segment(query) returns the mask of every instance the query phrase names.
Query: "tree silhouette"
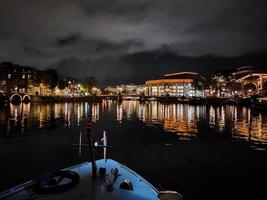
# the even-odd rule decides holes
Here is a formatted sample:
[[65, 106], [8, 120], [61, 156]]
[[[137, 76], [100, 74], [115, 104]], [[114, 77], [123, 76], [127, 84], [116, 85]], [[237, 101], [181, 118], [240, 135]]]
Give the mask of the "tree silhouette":
[[91, 92], [92, 88], [97, 86], [97, 82], [95, 78], [96, 77], [90, 76], [86, 76], [88, 77], [85, 77], [83, 84], [84, 89], [88, 92]]

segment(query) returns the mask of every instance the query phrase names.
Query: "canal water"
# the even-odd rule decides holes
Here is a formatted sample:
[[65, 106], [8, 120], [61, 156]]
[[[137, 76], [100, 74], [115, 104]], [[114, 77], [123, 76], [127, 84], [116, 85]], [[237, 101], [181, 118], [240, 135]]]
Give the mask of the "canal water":
[[[158, 188], [176, 190], [184, 195], [184, 199], [249, 199], [267, 199], [266, 189], [267, 175], [267, 114], [252, 110], [246, 107], [226, 106], [217, 107], [195, 106], [183, 104], [176, 104], [164, 105], [154, 101], [143, 103], [136, 101], [124, 101], [120, 104], [115, 101], [108, 100], [101, 103], [69, 103], [39, 104], [35, 103], [15, 105], [0, 105], [0, 191], [15, 184], [21, 183], [48, 171], [52, 171], [90, 160], [88, 149], [77, 146], [77, 144], [86, 144], [85, 127], [89, 120], [93, 120], [93, 133], [95, 141], [100, 141], [104, 130], [107, 131], [108, 143], [111, 147], [108, 151], [108, 157], [116, 160], [126, 165], [141, 175]], [[98, 149], [96, 158], [102, 158], [102, 152]]]

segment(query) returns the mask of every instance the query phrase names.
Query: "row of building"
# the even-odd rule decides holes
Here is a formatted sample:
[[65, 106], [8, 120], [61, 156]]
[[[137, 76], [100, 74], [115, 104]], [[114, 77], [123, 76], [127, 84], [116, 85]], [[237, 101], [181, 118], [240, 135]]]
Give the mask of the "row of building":
[[80, 84], [74, 79], [66, 79], [59, 81], [58, 75], [56, 71], [52, 69], [44, 70], [38, 70], [31, 67], [17, 65], [10, 62], [2, 62], [0, 65], [0, 94], [2, 93], [10, 95], [15, 94], [24, 94], [40, 96], [51, 96], [55, 95], [62, 96], [70, 96], [68, 95], [76, 96], [80, 96]]
[[[229, 97], [240, 96], [244, 97], [256, 94], [265, 94], [267, 89], [267, 73], [265, 69], [263, 69], [251, 66], [244, 66], [236, 69], [226, 70], [221, 70], [216, 72], [209, 78], [205, 78], [197, 73], [195, 72], [180, 72], [165, 74], [162, 78], [151, 80], [147, 80], [143, 85], [129, 84], [125, 84], [113, 86], [109, 86], [105, 88], [104, 93], [110, 95], [115, 95], [119, 94], [132, 95], [163, 96], [167, 95], [181, 97], [205, 97], [209, 96], [224, 97]], [[55, 70], [39, 70], [29, 67], [15, 65], [9, 62], [0, 63], [0, 93], [5, 93], [11, 95], [17, 93], [33, 95], [48, 96], [56, 95], [57, 96], [79, 96], [84, 93], [83, 86], [74, 79], [67, 79], [59, 81], [57, 73]], [[99, 94], [102, 92], [97, 88], [93, 87], [91, 91], [92, 94]]]
[[142, 85], [129, 84], [114, 86], [110, 86], [105, 89], [106, 92], [112, 94], [120, 93], [122, 94], [139, 95], [143, 94], [149, 96], [163, 96], [167, 95], [181, 97], [206, 97], [210, 96], [219, 97], [233, 97], [237, 96], [242, 97], [246, 97], [251, 95], [258, 94], [266, 95], [267, 87], [267, 73], [265, 69], [263, 69], [251, 66], [244, 66], [233, 70], [221, 70], [216, 72], [209, 78], [205, 78], [197, 73], [195, 72], [181, 72], [166, 74], [160, 79], [148, 80]]

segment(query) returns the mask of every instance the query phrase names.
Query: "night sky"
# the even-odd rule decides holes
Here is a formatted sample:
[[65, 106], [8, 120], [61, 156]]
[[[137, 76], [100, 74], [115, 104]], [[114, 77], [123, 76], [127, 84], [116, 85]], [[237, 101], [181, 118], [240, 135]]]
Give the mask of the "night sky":
[[162, 74], [185, 70], [193, 70], [205, 75], [222, 68], [231, 68], [243, 65], [266, 65], [267, 45], [266, 37], [267, 33], [267, 0], [261, 0], [116, 0], [5, 0], [0, 0], [0, 61], [11, 61], [18, 64], [32, 66], [42, 69], [49, 67], [57, 69], [62, 76], [70, 76], [80, 79], [87, 75], [95, 76], [101, 85], [132, 82], [141, 83], [146, 79], [159, 78]]

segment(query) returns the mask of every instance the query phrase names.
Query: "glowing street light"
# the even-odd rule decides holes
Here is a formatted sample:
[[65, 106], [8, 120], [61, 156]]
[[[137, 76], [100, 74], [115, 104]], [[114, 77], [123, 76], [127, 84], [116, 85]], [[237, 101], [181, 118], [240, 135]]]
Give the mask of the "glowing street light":
[[42, 84], [44, 83], [40, 83], [40, 93], [41, 97], [43, 94], [43, 90], [42, 90], [44, 85]]

